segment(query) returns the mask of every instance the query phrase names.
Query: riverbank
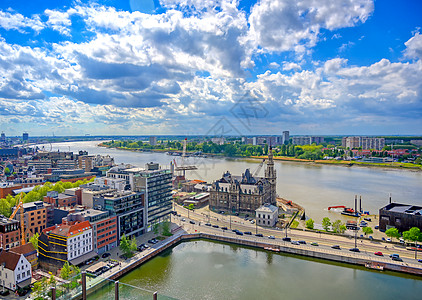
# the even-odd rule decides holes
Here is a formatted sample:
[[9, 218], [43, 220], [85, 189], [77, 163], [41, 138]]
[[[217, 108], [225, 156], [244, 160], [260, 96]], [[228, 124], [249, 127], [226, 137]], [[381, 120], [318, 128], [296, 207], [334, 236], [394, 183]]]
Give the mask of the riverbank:
[[[333, 160], [311, 160], [301, 159], [293, 157], [279, 156], [274, 156], [274, 160], [294, 162], [302, 163], [315, 164], [319, 164], [332, 165], [346, 167], [372, 167], [390, 169], [400, 169], [414, 171], [422, 171], [422, 165], [417, 165], [409, 163], [391, 162], [393, 163], [376, 163], [356, 161]], [[178, 150], [164, 149], [135, 149], [123, 147], [111, 147], [105, 144], [101, 143], [97, 146], [113, 149], [135, 152], [152, 152], [165, 153], [169, 151], [176, 151]], [[266, 159], [267, 156], [225, 156], [222, 154], [206, 153], [202, 153], [210, 157], [229, 158], [242, 158], [246, 159], [250, 158], [255, 159]]]

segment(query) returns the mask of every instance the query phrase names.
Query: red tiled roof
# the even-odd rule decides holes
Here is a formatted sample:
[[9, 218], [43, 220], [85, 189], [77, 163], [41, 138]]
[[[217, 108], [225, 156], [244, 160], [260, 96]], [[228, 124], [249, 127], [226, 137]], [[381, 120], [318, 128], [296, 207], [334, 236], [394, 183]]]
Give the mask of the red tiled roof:
[[57, 225], [54, 229], [49, 232], [57, 235], [69, 237], [73, 235], [75, 235], [84, 231], [88, 229], [92, 228], [89, 222], [90, 221], [85, 221], [81, 222], [76, 222], [75, 224], [71, 225], [65, 224], [61, 224]]
[[35, 250], [34, 245], [33, 247], [32, 243], [26, 243], [28, 244], [18, 246], [10, 249], [9, 251], [19, 254], [23, 254], [24, 255], [28, 253], [34, 252]]
[[6, 251], [2, 251], [0, 254], [0, 265], [3, 264], [5, 264], [5, 268], [9, 269], [14, 271], [18, 263], [20, 258], [21, 258], [21, 254], [13, 253], [15, 252]]

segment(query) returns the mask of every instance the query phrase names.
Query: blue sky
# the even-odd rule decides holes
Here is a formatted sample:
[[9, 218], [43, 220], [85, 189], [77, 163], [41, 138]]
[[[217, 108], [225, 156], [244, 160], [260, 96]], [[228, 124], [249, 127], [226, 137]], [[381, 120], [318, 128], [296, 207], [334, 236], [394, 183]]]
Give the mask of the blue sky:
[[259, 1], [197, 0], [20, 1], [2, 0], [0, 7], [0, 130], [11, 136], [27, 131], [30, 135], [137, 134], [240, 134], [280, 134], [284, 130], [290, 130], [291, 134], [352, 134], [371, 135], [394, 134], [422, 134], [422, 37], [420, 33], [422, 5], [421, 1], [317, 0], [263, 0]]

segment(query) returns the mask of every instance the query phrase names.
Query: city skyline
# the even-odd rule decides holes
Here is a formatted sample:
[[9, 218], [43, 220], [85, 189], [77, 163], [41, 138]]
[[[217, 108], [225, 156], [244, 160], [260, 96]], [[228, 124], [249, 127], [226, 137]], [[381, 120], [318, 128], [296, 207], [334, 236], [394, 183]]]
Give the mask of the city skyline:
[[87, 4], [79, 1], [64, 1], [64, 5], [40, 1], [6, 1], [0, 3], [0, 130], [11, 136], [18, 136], [27, 131], [29, 136], [72, 135], [224, 135], [273, 135], [288, 130], [294, 135], [418, 135], [422, 126], [422, 82], [422, 42], [420, 17], [421, 3], [409, 0], [400, 2], [359, 0], [353, 1], [227, 1], [171, 0], [151, 1], [91, 1]]

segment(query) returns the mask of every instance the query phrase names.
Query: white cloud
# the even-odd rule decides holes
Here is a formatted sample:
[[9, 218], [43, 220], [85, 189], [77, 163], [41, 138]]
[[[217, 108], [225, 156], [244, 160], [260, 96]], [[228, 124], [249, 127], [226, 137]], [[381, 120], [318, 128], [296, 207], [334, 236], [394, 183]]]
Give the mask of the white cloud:
[[47, 26], [48, 26], [64, 35], [70, 36], [71, 23], [70, 16], [77, 12], [73, 9], [71, 9], [66, 12], [56, 11], [58, 10], [52, 10], [46, 9], [44, 13], [48, 18], [47, 23], [46, 21]]
[[19, 13], [15, 13], [0, 11], [0, 26], [7, 30], [16, 30], [20, 32], [25, 32], [24, 28], [25, 29], [30, 28], [35, 31], [38, 32], [44, 28], [44, 24], [40, 20], [39, 16], [35, 15], [31, 18], [28, 18]]
[[303, 0], [299, 1], [281, 0], [261, 0], [253, 7], [249, 17], [250, 29], [249, 37], [256, 45], [261, 47], [267, 51], [287, 51], [294, 50], [297, 52], [303, 52], [304, 48], [299, 46], [313, 47], [317, 42], [321, 29], [335, 30], [335, 29], [354, 26], [359, 23], [365, 22], [372, 12], [374, 8], [372, 0], [345, 1], [331, 0]]
[[415, 32], [414, 36], [408, 40], [405, 44], [406, 48], [404, 52], [405, 56], [411, 58], [418, 59], [422, 59], [422, 36], [419, 32]]
[[300, 70], [301, 70], [301, 66], [299, 64], [291, 62], [284, 62], [283, 65], [283, 70], [286, 71], [297, 70], [295, 71]]

